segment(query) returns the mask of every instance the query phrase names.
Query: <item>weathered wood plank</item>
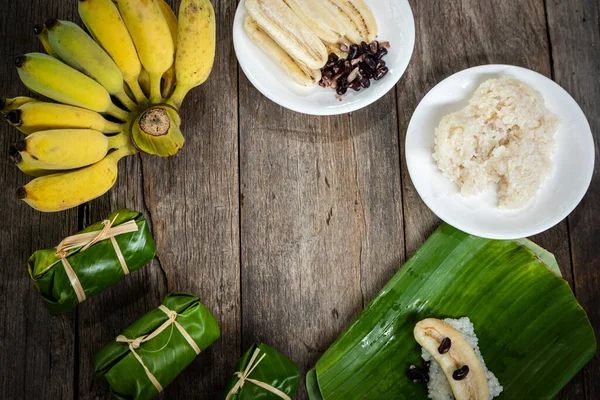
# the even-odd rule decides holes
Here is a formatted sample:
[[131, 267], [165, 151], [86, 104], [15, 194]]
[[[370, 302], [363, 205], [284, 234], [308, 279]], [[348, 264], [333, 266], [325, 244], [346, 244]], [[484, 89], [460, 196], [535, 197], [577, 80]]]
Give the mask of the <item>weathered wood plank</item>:
[[[157, 244], [158, 258], [165, 273], [169, 291], [185, 291], [197, 294], [218, 320], [222, 331], [221, 339], [199, 357], [169, 389], [168, 398], [186, 399], [217, 398], [223, 390], [240, 356], [241, 319], [240, 302], [239, 211], [237, 80], [237, 65], [233, 49], [231, 28], [236, 7], [236, 0], [213, 2], [217, 19], [217, 54], [214, 68], [208, 81], [190, 93], [182, 108], [182, 130], [186, 138], [186, 145], [179, 154], [168, 159], [158, 159], [154, 157], [143, 157], [143, 181], [145, 201], [153, 222], [153, 230]], [[180, 2], [170, 1], [174, 5]]]
[[[551, 0], [547, 3], [548, 24], [552, 48], [554, 79], [569, 92], [581, 106], [589, 121], [594, 135], [596, 151], [596, 168], [590, 189], [583, 201], [568, 219], [576, 296], [588, 313], [596, 332], [600, 332], [600, 311], [598, 307], [600, 300], [600, 254], [598, 250], [600, 239], [600, 174], [598, 167], [600, 163], [599, 149], [600, 119], [598, 112], [600, 108], [600, 3], [596, 1], [575, 0], [563, 1]], [[595, 399], [600, 397], [600, 358], [597, 354], [593, 361], [585, 367], [583, 373], [586, 399]]]
[[240, 80], [240, 115], [241, 193], [243, 200], [241, 209], [243, 321], [243, 347], [247, 348], [253, 341], [263, 341], [274, 346], [297, 362], [301, 369], [301, 386], [297, 398], [305, 398], [304, 374], [399, 266], [403, 257], [402, 223], [395, 98], [392, 92], [370, 109], [347, 116], [323, 118], [305, 116], [283, 109], [261, 95], [243, 76]]
[[[502, 2], [469, 0], [465, 1], [431, 1], [427, 2], [411, 1], [416, 20], [417, 36], [417, 46], [407, 73], [397, 88], [402, 152], [404, 148], [405, 135], [410, 118], [421, 98], [441, 80], [463, 69], [484, 64], [512, 64], [532, 69], [547, 76], [551, 75], [549, 46], [548, 42], [544, 4], [543, 0], [511, 1]], [[403, 156], [402, 163], [402, 174], [407, 255], [412, 255], [439, 224], [439, 220], [420, 199], [413, 186]], [[573, 284], [566, 222], [532, 239], [555, 254], [566, 278]], [[577, 376], [562, 392], [560, 398], [578, 398], [583, 389], [581, 377]]]
[[[3, 156], [0, 161], [0, 173], [3, 189], [0, 194], [0, 218], [3, 222], [0, 231], [0, 241], [2, 250], [0, 254], [0, 351], [2, 362], [2, 371], [0, 375], [0, 391], [6, 399], [41, 398], [72, 399], [74, 390], [74, 349], [73, 314], [53, 317], [47, 312], [34, 286], [30, 281], [26, 269], [27, 259], [37, 249], [56, 246], [61, 239], [77, 231], [77, 210], [53, 214], [41, 214], [15, 198], [15, 189], [31, 180], [15, 167], [7, 157]], [[22, 2], [3, 1], [0, 22], [3, 37], [0, 41], [0, 58], [5, 61], [0, 65], [0, 96], [32, 95], [21, 83], [12, 62], [15, 56], [32, 51], [39, 51], [41, 47], [32, 31], [33, 24], [57, 14], [57, 7], [42, 1]], [[0, 146], [3, 155], [7, 154], [9, 146], [23, 138], [22, 134], [2, 121], [0, 128]]]
[[[238, 203], [237, 108], [230, 105], [237, 103], [237, 71], [231, 44], [231, 30], [219, 28], [217, 61], [210, 79], [202, 88], [192, 91], [182, 109], [182, 128], [187, 140], [185, 148], [174, 157], [167, 159], [145, 156], [135, 156], [121, 162], [119, 181], [111, 193], [85, 207], [86, 223], [94, 223], [118, 208], [125, 207], [144, 212], [152, 225], [154, 237], [157, 243], [157, 260], [101, 295], [95, 302], [80, 308], [79, 323], [80, 346], [79, 393], [81, 399], [110, 398], [106, 384], [93, 377], [92, 355], [131, 323], [159, 304], [164, 295], [171, 291], [186, 291], [199, 295], [219, 320], [222, 330], [222, 339], [204, 353], [167, 389], [166, 398], [215, 398], [222, 390], [240, 354], [239, 269]], [[219, 27], [231, 26], [235, 2], [222, 2], [215, 5]]]

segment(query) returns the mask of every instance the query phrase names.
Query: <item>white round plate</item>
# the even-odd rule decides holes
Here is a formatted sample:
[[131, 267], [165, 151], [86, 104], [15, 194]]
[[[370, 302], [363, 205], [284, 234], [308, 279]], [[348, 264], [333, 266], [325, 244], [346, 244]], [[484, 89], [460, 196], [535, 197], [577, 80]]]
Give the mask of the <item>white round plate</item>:
[[325, 89], [318, 86], [306, 88], [293, 82], [279, 66], [268, 58], [245, 34], [243, 24], [247, 14], [243, 0], [239, 3], [234, 21], [233, 32], [234, 47], [239, 64], [251, 83], [264, 95], [279, 105], [300, 113], [316, 115], [334, 115], [352, 112], [367, 106], [381, 98], [395, 86], [408, 66], [413, 51], [415, 40], [415, 28], [412, 12], [408, 0], [365, 0], [373, 12], [379, 27], [378, 40], [390, 42], [391, 47], [385, 59], [389, 72], [381, 81], [372, 81], [371, 88], [357, 92], [350, 90], [341, 102], [336, 99], [335, 92], [331, 89]]
[[[568, 216], [583, 198], [590, 184], [594, 166], [594, 144], [589, 124], [582, 110], [571, 96], [555, 82], [538, 73], [519, 67], [503, 65], [486, 65], [462, 71], [442, 81], [425, 96], [416, 109], [409, 125], [406, 140], [406, 156], [409, 173], [418, 193], [430, 209], [439, 217], [448, 223], [470, 234], [493, 239], [513, 239], [527, 237], [547, 230]], [[479, 196], [465, 197], [460, 194], [458, 187], [443, 175], [432, 158], [435, 130], [444, 116], [465, 107], [479, 85], [488, 79], [506, 75], [518, 79], [542, 94], [548, 109], [560, 118], [560, 123], [556, 135], [556, 152], [553, 159], [555, 169], [528, 205], [520, 210], [508, 211], [498, 209], [496, 193], [492, 190]]]

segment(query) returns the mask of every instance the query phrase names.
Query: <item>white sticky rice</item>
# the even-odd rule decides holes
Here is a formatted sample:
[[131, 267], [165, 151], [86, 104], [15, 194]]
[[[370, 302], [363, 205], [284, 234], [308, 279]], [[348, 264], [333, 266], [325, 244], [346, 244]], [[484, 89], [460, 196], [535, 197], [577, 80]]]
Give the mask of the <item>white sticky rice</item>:
[[[468, 317], [463, 317], [459, 319], [452, 319], [448, 318], [443, 320], [459, 331], [468, 343], [474, 349], [475, 353], [481, 362], [488, 382], [490, 400], [499, 395], [504, 390], [496, 377], [487, 367], [484, 361], [478, 346], [478, 339], [474, 331], [473, 325]], [[434, 400], [453, 400], [454, 398], [451, 387], [441, 367], [429, 353], [424, 349], [422, 349], [422, 358], [426, 361], [430, 361], [428, 389], [428, 397]]]
[[444, 117], [435, 132], [435, 145], [433, 157], [442, 173], [459, 186], [462, 196], [476, 195], [489, 190], [491, 185], [497, 184], [498, 204], [499, 208], [516, 209], [524, 207], [537, 192], [546, 178], [551, 174], [555, 142], [554, 138], [559, 122], [556, 116], [548, 111], [541, 94], [518, 80], [507, 77], [486, 80], [476, 91], [468, 106], [461, 110]]

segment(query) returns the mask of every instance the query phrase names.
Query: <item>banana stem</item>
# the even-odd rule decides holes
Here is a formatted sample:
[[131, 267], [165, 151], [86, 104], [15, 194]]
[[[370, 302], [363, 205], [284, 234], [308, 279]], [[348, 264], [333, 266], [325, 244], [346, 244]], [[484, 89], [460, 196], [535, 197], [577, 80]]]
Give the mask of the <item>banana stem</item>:
[[163, 78], [164, 78], [163, 93], [162, 91], [163, 98], [169, 98], [173, 90], [173, 89], [175, 82], [175, 69], [173, 65], [164, 75]]
[[144, 103], [148, 100], [147, 99], [139, 83], [139, 76], [127, 82], [127, 84], [134, 96], [137, 103], [140, 104]]
[[152, 74], [151, 76], [150, 74], [150, 100], [155, 104], [161, 103], [163, 99], [162, 97], [161, 90], [161, 83], [162, 75], [156, 75]]
[[169, 102], [173, 104], [179, 110], [181, 106], [185, 97], [189, 91], [189, 89], [184, 87], [181, 85], [176, 85], [175, 89], [169, 100]]
[[121, 109], [113, 104], [112, 103], [110, 107], [106, 112], [109, 114], [122, 121], [127, 121], [129, 117], [129, 113]]
[[118, 149], [126, 146], [130, 144], [131, 140], [128, 135], [123, 132], [120, 133], [114, 136], [109, 137], [108, 139], [109, 145], [109, 149]]
[[115, 97], [130, 111], [135, 109], [136, 105], [129, 97], [122, 88], [120, 93], [115, 94]]
[[125, 124], [121, 124], [114, 122], [106, 120], [105, 119], [104, 127], [100, 130], [104, 133], [107, 134], [119, 133], [124, 130]]

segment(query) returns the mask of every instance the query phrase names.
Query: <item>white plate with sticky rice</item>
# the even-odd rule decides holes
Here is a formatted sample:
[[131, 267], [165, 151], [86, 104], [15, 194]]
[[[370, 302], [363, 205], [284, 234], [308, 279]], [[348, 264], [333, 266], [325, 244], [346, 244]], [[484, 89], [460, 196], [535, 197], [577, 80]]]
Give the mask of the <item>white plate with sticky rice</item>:
[[[582, 110], [572, 97], [555, 82], [536, 72], [515, 66], [501, 65], [486, 65], [462, 71], [442, 81], [425, 96], [413, 114], [406, 136], [406, 161], [411, 178], [418, 193], [429, 208], [439, 217], [448, 223], [470, 234], [493, 239], [513, 239], [531, 236], [551, 228], [569, 215], [579, 203], [589, 187], [593, 174], [595, 150], [590, 126]], [[546, 179], [524, 207], [513, 209], [499, 206], [498, 184], [490, 184], [487, 190], [477, 195], [464, 196], [456, 183], [441, 171], [433, 155], [436, 136], [436, 129], [444, 117], [465, 108], [481, 84], [492, 78], [513, 78], [540, 93], [548, 111], [559, 119], [554, 136], [555, 140], [554, 152], [551, 157]], [[545, 171], [544, 165], [536, 166], [541, 174]], [[511, 169], [519, 165], [507, 163]]]
[[300, 113], [315, 115], [336, 115], [352, 112], [374, 103], [395, 87], [408, 66], [415, 43], [415, 28], [413, 15], [408, 0], [365, 0], [375, 16], [379, 28], [377, 40], [390, 42], [389, 53], [383, 58], [390, 72], [379, 81], [372, 80], [369, 88], [355, 92], [349, 89], [342, 101], [338, 100], [334, 90], [318, 86], [304, 87], [294, 82], [285, 72], [248, 38], [244, 29], [244, 22], [247, 15], [243, 0], [238, 5], [233, 27], [233, 37], [236, 56], [243, 71], [253, 85], [265, 96], [281, 106]]

